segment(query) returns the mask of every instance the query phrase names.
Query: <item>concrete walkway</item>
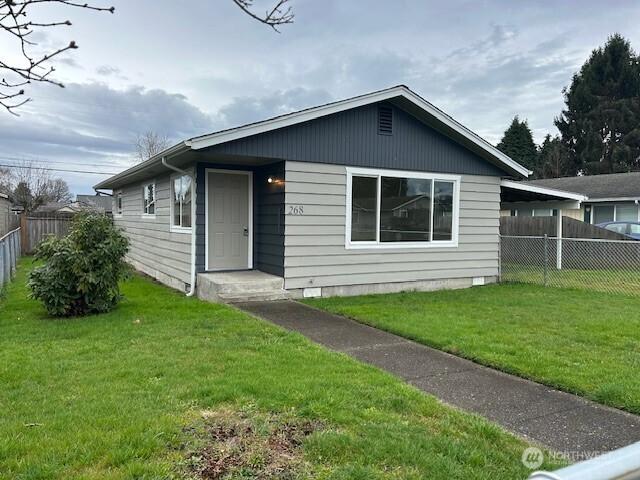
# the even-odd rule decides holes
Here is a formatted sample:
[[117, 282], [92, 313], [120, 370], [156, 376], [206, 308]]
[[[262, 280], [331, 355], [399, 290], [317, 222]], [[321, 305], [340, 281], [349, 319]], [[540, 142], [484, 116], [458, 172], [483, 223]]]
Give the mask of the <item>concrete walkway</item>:
[[236, 304], [238, 308], [291, 330], [297, 331], [316, 342], [392, 373], [418, 388], [462, 409], [476, 413], [497, 423], [509, 430], [561, 452], [595, 452], [612, 450], [640, 440], [640, 417], [602, 406], [573, 395], [557, 391], [539, 384], [497, 371], [356, 322], [291, 301], [255, 302]]

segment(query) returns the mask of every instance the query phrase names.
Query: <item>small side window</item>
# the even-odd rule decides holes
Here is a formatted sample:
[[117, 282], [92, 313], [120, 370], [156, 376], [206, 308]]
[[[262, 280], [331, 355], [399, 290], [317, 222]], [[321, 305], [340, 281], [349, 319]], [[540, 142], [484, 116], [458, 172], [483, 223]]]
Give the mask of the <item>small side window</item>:
[[154, 182], [149, 184], [146, 184], [143, 188], [143, 213], [147, 215], [155, 215], [156, 197], [156, 191]]
[[118, 215], [122, 215], [123, 213], [123, 207], [122, 192], [116, 192], [115, 195], [115, 214]]
[[185, 175], [173, 178], [171, 186], [172, 192], [172, 220], [171, 227], [181, 229], [190, 229], [192, 225], [191, 211], [192, 205], [192, 180], [190, 176]]

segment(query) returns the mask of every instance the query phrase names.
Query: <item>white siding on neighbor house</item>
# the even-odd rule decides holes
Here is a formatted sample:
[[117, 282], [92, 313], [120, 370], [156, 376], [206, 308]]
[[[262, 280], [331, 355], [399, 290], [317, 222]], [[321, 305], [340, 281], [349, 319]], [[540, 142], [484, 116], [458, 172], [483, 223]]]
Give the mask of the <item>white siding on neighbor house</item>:
[[10, 209], [10, 204], [9, 200], [0, 195], [0, 237], [8, 233], [10, 226], [10, 216], [13, 215]]
[[[123, 228], [130, 241], [130, 248], [126, 259], [137, 269], [176, 289], [185, 290], [185, 284], [190, 283], [191, 261], [191, 233], [171, 233], [170, 220], [170, 173], [130, 185], [118, 190], [114, 190], [114, 204], [113, 208], [115, 224]], [[143, 185], [155, 181], [156, 187], [156, 212], [154, 216], [143, 215]], [[115, 202], [116, 194], [122, 190], [122, 198], [123, 212], [121, 216], [117, 214]]]
[[459, 236], [457, 247], [446, 247], [382, 249], [345, 249], [346, 198], [346, 166], [287, 161], [285, 180], [285, 212], [289, 212], [291, 206], [301, 205], [304, 209], [304, 215], [286, 215], [285, 228], [285, 288], [290, 289], [436, 280], [497, 276], [499, 265], [500, 178], [490, 176], [462, 175], [460, 185]]

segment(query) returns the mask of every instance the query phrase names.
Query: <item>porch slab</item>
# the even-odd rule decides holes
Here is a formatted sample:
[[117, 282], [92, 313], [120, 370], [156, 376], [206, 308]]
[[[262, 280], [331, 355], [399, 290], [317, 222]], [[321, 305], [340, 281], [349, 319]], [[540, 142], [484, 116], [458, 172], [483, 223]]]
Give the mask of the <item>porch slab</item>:
[[198, 274], [197, 293], [198, 298], [208, 301], [228, 303], [254, 301], [284, 300], [290, 297], [289, 293], [284, 289], [284, 279], [258, 270], [248, 270], [244, 271], [212, 272]]

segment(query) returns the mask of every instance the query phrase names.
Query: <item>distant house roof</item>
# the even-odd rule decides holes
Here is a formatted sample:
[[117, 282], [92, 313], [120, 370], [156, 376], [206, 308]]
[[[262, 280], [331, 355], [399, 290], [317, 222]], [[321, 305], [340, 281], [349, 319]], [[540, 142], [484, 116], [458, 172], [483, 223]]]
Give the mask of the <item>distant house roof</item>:
[[522, 183], [572, 192], [581, 194], [587, 196], [589, 201], [624, 200], [633, 200], [640, 199], [640, 172], [629, 172], [631, 173], [608, 174], [547, 179], [528, 181]]
[[95, 185], [94, 189], [113, 189], [123, 185], [135, 175], [162, 163], [162, 159], [192, 151], [196, 151], [231, 141], [256, 135], [313, 120], [329, 115], [371, 104], [386, 101], [395, 102], [401, 107], [423, 122], [438, 125], [439, 129], [455, 142], [468, 148], [487, 161], [511, 175], [521, 178], [529, 176], [530, 171], [499, 150], [494, 146], [421, 97], [404, 85], [399, 85], [390, 88], [278, 116], [273, 118], [187, 139], [169, 148], [145, 161]]
[[49, 202], [42, 205], [35, 209], [35, 213], [52, 213], [56, 212], [65, 213], [72, 213], [77, 212], [81, 210], [81, 206], [76, 202]]
[[105, 195], [82, 195], [80, 194], [76, 196], [76, 202], [96, 210], [107, 213], [112, 212], [112, 197]]

